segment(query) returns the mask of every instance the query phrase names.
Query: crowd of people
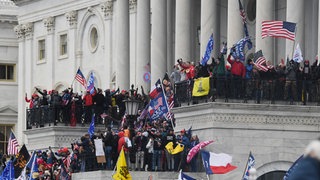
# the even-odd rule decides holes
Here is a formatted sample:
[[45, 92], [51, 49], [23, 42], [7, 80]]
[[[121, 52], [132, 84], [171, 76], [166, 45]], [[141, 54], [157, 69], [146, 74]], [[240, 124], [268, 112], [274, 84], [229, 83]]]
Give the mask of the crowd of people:
[[270, 100], [273, 105], [276, 100], [281, 101], [288, 101], [291, 105], [295, 102], [301, 102], [304, 106], [308, 102], [315, 102], [320, 106], [320, 67], [318, 64], [318, 58], [311, 64], [309, 60], [304, 60], [301, 64], [292, 60], [287, 59], [287, 63], [282, 59], [278, 65], [272, 65], [270, 61], [267, 61], [261, 65], [257, 65], [252, 58], [248, 58], [245, 63], [236, 58], [233, 58], [231, 52], [225, 61], [225, 54], [221, 54], [217, 59], [212, 58], [212, 62], [209, 64], [199, 64], [195, 66], [193, 62], [185, 62], [179, 59], [177, 65], [174, 66], [173, 71], [170, 77], [173, 79], [175, 86], [176, 106], [183, 102], [192, 100], [192, 96], [193, 80], [202, 77], [210, 77], [210, 92], [208, 96], [213, 101], [217, 98], [225, 98], [226, 103], [230, 99], [242, 99], [245, 104], [249, 100], [253, 100], [257, 103], [259, 103], [263, 100]]

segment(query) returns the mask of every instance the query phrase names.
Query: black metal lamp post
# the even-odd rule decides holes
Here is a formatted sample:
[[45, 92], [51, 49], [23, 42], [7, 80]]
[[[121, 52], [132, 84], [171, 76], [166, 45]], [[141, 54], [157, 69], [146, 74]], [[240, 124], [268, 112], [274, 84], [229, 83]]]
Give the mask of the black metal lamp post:
[[139, 107], [142, 102], [136, 98], [136, 96], [134, 94], [134, 85], [131, 85], [131, 89], [129, 91], [131, 92], [129, 98], [123, 101], [125, 104], [127, 114], [129, 125], [130, 125], [132, 129], [134, 125], [135, 118], [138, 114]]

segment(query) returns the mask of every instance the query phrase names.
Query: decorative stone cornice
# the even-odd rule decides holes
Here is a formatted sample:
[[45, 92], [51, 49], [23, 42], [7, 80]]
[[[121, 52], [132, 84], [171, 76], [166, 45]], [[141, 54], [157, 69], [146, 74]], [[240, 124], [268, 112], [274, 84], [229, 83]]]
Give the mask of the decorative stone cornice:
[[66, 18], [69, 23], [70, 28], [76, 28], [77, 26], [77, 11], [70, 11], [69, 13], [68, 11], [65, 15]]
[[129, 9], [130, 13], [135, 13], [137, 8], [137, 0], [129, 0]]
[[16, 26], [15, 25], [14, 30], [18, 39], [20, 40], [24, 40], [25, 36], [25, 32], [22, 24], [20, 24]]
[[33, 29], [34, 24], [32, 22], [28, 22], [30, 23], [23, 24], [23, 26], [25, 33], [25, 38], [27, 39], [31, 39], [33, 37], [33, 33], [34, 27]]
[[100, 4], [101, 11], [104, 13], [104, 17], [107, 18], [111, 18], [113, 11], [113, 0], [108, 0]]
[[47, 28], [47, 33], [50, 34], [54, 33], [54, 28], [55, 18], [50, 16], [50, 17], [43, 19], [44, 26]]

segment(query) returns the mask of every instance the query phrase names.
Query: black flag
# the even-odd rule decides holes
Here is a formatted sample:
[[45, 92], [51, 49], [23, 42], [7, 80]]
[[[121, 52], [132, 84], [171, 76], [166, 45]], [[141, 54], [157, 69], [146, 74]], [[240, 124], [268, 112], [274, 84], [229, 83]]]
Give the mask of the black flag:
[[25, 145], [23, 145], [19, 152], [16, 156], [16, 158], [14, 162], [14, 166], [15, 178], [18, 178], [20, 175], [23, 169], [26, 165], [30, 157], [29, 153]]

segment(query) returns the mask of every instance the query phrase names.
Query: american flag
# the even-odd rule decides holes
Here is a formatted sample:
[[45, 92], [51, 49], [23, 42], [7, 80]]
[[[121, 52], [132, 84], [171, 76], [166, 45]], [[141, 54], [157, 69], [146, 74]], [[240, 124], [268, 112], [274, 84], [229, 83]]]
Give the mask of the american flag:
[[172, 114], [171, 110], [174, 106], [174, 101], [173, 99], [169, 105], [169, 113], [168, 111], [166, 115], [167, 119], [172, 119], [173, 113]]
[[274, 37], [285, 38], [294, 41], [295, 39], [295, 35], [296, 23], [289, 22], [285, 21], [263, 21], [262, 24], [262, 38], [268, 37], [269, 36]]
[[243, 23], [244, 24], [246, 24], [246, 14], [244, 9], [240, 0], [238, 0], [239, 4], [240, 16], [242, 17]]
[[80, 84], [86, 88], [86, 80], [80, 69], [81, 68], [78, 68], [75, 78]]
[[262, 50], [260, 50], [254, 54], [254, 62], [255, 64], [260, 70], [265, 72], [269, 70], [268, 69], [266, 66], [266, 60], [262, 53]]
[[248, 49], [251, 49], [252, 48], [252, 44], [251, 40], [249, 36], [248, 27], [247, 29], [246, 13], [244, 9], [240, 0], [238, 0], [239, 4], [239, 9], [241, 18], [242, 18], [244, 29], [245, 37], [247, 37], [248, 41], [247, 40], [247, 45]]
[[7, 154], [10, 155], [14, 155], [18, 154], [18, 149], [19, 145], [16, 138], [12, 132], [11, 131], [8, 143]]

